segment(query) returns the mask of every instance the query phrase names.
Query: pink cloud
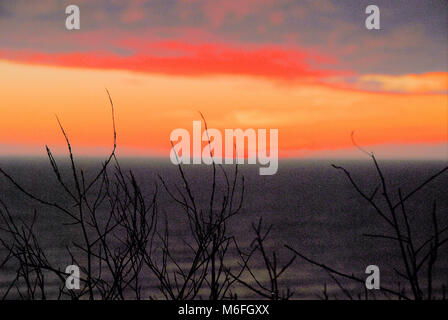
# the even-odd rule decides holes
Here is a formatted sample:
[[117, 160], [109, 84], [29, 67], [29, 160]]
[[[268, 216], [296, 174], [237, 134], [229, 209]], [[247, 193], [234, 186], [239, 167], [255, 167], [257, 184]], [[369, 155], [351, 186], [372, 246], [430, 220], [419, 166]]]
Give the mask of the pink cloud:
[[272, 24], [277, 25], [282, 23], [284, 19], [284, 17], [282, 13], [280, 12], [273, 12], [269, 17]]
[[124, 23], [132, 23], [140, 21], [144, 19], [144, 15], [142, 10], [138, 7], [134, 7], [132, 6], [130, 7], [124, 11], [121, 17], [121, 21]]
[[126, 48], [136, 52], [129, 55], [121, 55], [106, 51], [91, 51], [71, 53], [53, 53], [34, 51], [0, 50], [0, 58], [26, 63], [70, 67], [129, 70], [137, 72], [141, 72], [189, 76], [226, 75], [241, 75], [293, 81], [318, 81], [327, 77], [341, 74], [341, 72], [320, 69], [312, 65], [331, 62], [332, 58], [299, 48], [284, 47], [276, 45], [241, 45], [221, 43], [189, 43], [181, 41], [165, 41], [143, 42], [130, 39], [116, 40], [120, 48]]
[[275, 3], [275, 0], [215, 0], [211, 1], [193, 0], [184, 0], [180, 2], [189, 3], [195, 3], [200, 4], [201, 9], [203, 13], [213, 25], [213, 26], [218, 27], [224, 22], [227, 17], [232, 15], [238, 18], [242, 18], [251, 14], [255, 12], [268, 5]]

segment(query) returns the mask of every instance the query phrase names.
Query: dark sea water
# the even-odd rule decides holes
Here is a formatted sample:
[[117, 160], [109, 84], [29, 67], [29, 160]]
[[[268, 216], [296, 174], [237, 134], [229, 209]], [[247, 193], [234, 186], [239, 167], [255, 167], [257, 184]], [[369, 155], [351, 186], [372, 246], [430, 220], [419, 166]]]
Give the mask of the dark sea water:
[[[393, 269], [403, 270], [398, 245], [391, 240], [367, 238], [362, 234], [391, 234], [391, 230], [360, 195], [353, 188], [343, 173], [331, 167], [332, 163], [346, 167], [363, 190], [370, 194], [379, 182], [373, 163], [368, 160], [285, 160], [280, 162], [278, 173], [272, 176], [259, 176], [257, 165], [244, 165], [239, 167], [240, 172], [245, 178], [245, 193], [241, 212], [229, 221], [228, 232], [234, 235], [243, 248], [248, 248], [253, 238], [251, 224], [257, 222], [261, 216], [267, 225], [272, 224], [272, 230], [266, 245], [269, 253], [276, 249], [280, 262], [286, 262], [292, 253], [283, 246], [286, 244], [309, 257], [343, 272], [366, 278], [365, 269], [368, 265], [377, 265], [381, 272], [381, 286], [396, 289], [401, 281]], [[38, 204], [24, 196], [2, 176], [0, 176], [0, 196], [16, 219], [29, 219], [35, 208], [38, 213], [36, 233], [49, 259], [62, 270], [71, 260], [64, 248], [80, 237], [79, 232], [62, 225], [67, 220], [53, 209]], [[179, 260], [187, 264], [190, 258], [181, 240], [190, 241], [189, 230], [182, 217], [182, 208], [171, 199], [161, 187], [158, 175], [164, 178], [169, 186], [182, 185], [177, 167], [169, 163], [153, 159], [121, 160], [123, 170], [132, 169], [144, 192], [151, 196], [158, 183], [160, 212], [168, 217], [170, 232]], [[442, 227], [448, 224], [448, 173], [444, 173], [407, 201], [410, 223], [417, 239], [423, 240], [432, 233], [431, 213], [434, 203]], [[41, 159], [22, 159], [2, 158], [0, 166], [13, 177], [26, 189], [51, 202], [68, 203], [67, 197], [63, 196], [47, 160]], [[325, 283], [330, 298], [346, 298], [338, 286], [325, 271], [298, 258], [280, 279], [281, 288], [289, 287], [294, 293], [293, 299], [315, 299], [321, 296]], [[445, 166], [447, 162], [427, 161], [382, 161], [378, 159], [395, 204], [398, 200], [398, 188], [405, 195]], [[211, 166], [185, 166], [185, 172], [197, 200], [205, 209], [208, 205], [212, 179]], [[440, 290], [443, 283], [448, 284], [448, 271], [447, 246], [441, 249], [435, 269], [434, 289]], [[0, 293], [4, 291], [15, 277], [12, 267], [0, 269]], [[99, 160], [81, 158], [79, 166], [85, 170], [86, 177], [90, 175], [98, 168]], [[364, 284], [341, 280], [342, 284], [355, 296], [359, 293], [364, 294]], [[252, 267], [261, 280], [268, 280], [260, 257], [252, 261]], [[156, 295], [158, 283], [153, 279], [143, 285], [148, 295]], [[240, 298], [255, 298], [253, 294], [241, 286], [236, 291]], [[376, 196], [382, 209], [387, 208], [380, 191]], [[236, 257], [230, 255], [227, 262], [230, 266], [237, 263]], [[64, 172], [69, 173], [67, 162], [60, 162]], [[233, 176], [233, 166], [225, 166], [226, 171]], [[222, 185], [224, 180], [222, 175], [218, 175], [218, 184]]]

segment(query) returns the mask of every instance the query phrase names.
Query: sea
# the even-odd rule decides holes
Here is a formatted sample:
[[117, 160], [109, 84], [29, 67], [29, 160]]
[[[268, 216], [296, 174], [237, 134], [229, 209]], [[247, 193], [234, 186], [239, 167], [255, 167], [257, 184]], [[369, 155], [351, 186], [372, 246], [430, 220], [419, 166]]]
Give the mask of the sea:
[[[239, 165], [234, 199], [238, 202], [242, 193], [241, 184], [244, 176], [244, 192], [240, 211], [227, 221], [226, 234], [234, 240], [242, 251], [249, 252], [254, 245], [254, 229], [261, 219], [263, 232], [271, 228], [264, 243], [266, 255], [273, 265], [275, 254], [277, 272], [296, 255], [287, 246], [302, 254], [278, 277], [278, 294], [292, 293], [291, 299], [395, 299], [394, 295], [382, 294], [376, 289], [366, 290], [366, 284], [335, 275], [321, 266], [324, 265], [336, 271], [362, 279], [367, 279], [366, 268], [371, 265], [378, 266], [380, 286], [412, 296], [407, 280], [399, 274], [406, 272], [398, 242], [388, 236], [395, 237], [395, 231], [355, 189], [344, 172], [335, 168], [333, 164], [345, 168], [362, 191], [369, 197], [377, 189], [373, 199], [391, 220], [387, 203], [384, 199], [380, 178], [371, 159], [361, 159], [286, 159], [279, 162], [278, 172], [270, 176], [259, 175], [259, 165]], [[162, 182], [179, 199], [186, 191], [179, 168], [171, 163], [157, 158], [122, 158], [118, 164], [128, 177], [131, 170], [143, 194], [151, 199], [157, 191], [158, 226], [162, 231], [168, 223], [170, 247], [176, 262], [167, 261], [167, 270], [172, 273], [179, 267], [187, 270], [193, 260], [191, 249], [194, 243], [184, 208], [169, 195]], [[39, 203], [25, 194], [0, 173], [0, 197], [3, 213], [7, 208], [16, 223], [30, 223], [35, 211], [36, 217], [34, 233], [41, 249], [54, 267], [61, 270], [72, 263], [67, 247], [79, 254], [78, 262], [85, 263], [82, 253], [72, 243], [82, 243], [81, 231], [66, 215], [50, 206]], [[433, 211], [437, 218], [439, 231], [448, 225], [448, 171], [432, 180], [406, 200], [405, 206], [415, 247], [421, 245], [434, 234]], [[56, 203], [76, 213], [73, 203], [59, 183], [48, 159], [35, 157], [1, 157], [0, 168], [10, 176], [27, 192], [49, 203]], [[400, 191], [403, 198], [447, 165], [447, 161], [389, 160], [378, 159], [392, 204], [398, 203]], [[208, 210], [213, 182], [213, 171], [210, 165], [183, 165], [183, 172], [199, 209]], [[2, 260], [8, 253], [4, 246], [0, 246], [0, 299], [8, 291], [7, 299], [23, 298], [26, 285], [22, 282], [13, 284], [19, 266], [12, 261], [1, 266]], [[244, 272], [241, 278], [245, 283], [264, 292], [269, 292], [271, 284], [264, 257], [257, 251], [249, 262], [252, 273]], [[448, 243], [440, 247], [433, 271], [434, 294], [441, 297], [448, 280]], [[147, 269], [142, 272], [141, 284], [142, 298], [164, 299], [158, 279]], [[235, 165], [226, 165], [217, 169], [215, 199], [217, 207], [223, 200], [227, 190], [224, 171], [231, 182], [235, 174]], [[78, 173], [82, 170], [86, 180], [94, 176], [105, 159], [91, 158], [76, 158]], [[261, 297], [246, 285], [235, 282], [228, 293], [240, 299], [256, 299]], [[236, 273], [242, 262], [232, 242], [223, 260], [224, 264]], [[56, 158], [63, 179], [71, 189], [75, 187], [71, 178], [70, 162], [64, 158]], [[47, 298], [56, 299], [61, 282], [50, 277], [46, 286]], [[426, 273], [424, 267], [420, 273], [422, 291], [427, 290]], [[205, 283], [203, 288], [195, 298], [209, 299]], [[11, 241], [7, 231], [0, 229], [0, 238]], [[402, 211], [397, 206], [397, 214], [402, 220]], [[407, 232], [401, 219], [401, 233]], [[447, 232], [440, 235], [441, 240], [448, 238]], [[109, 168], [113, 179], [114, 163]], [[321, 265], [313, 264], [303, 256]], [[130, 293], [126, 298], [135, 299]], [[156, 261], [163, 264], [159, 256]]]

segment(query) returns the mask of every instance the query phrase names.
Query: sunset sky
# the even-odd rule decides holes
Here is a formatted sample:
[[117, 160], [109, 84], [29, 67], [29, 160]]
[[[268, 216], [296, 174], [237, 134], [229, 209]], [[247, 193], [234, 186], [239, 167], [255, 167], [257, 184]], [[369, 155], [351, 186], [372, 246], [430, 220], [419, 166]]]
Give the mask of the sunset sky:
[[[192, 120], [200, 120], [199, 111], [205, 115], [209, 128], [274, 128], [279, 130], [279, 154], [284, 157], [345, 155], [353, 148], [349, 133], [355, 130], [358, 143], [385, 156], [446, 158], [448, 133], [448, 1], [396, 0], [392, 1], [264, 0], [199, 0], [117, 1], [0, 0], [0, 155], [43, 154], [45, 144], [59, 151], [64, 143], [55, 116], [59, 117], [71, 139], [75, 150], [83, 154], [97, 154], [109, 149], [112, 142], [110, 109], [105, 87], [109, 90], [115, 103], [119, 150], [122, 154], [168, 156], [170, 132], [177, 128], [192, 129]], [[364, 23], [366, 18], [365, 7], [374, 3], [381, 9], [381, 30], [366, 30]], [[70, 31], [65, 29], [66, 5], [77, 4], [81, 11], [81, 29]]]

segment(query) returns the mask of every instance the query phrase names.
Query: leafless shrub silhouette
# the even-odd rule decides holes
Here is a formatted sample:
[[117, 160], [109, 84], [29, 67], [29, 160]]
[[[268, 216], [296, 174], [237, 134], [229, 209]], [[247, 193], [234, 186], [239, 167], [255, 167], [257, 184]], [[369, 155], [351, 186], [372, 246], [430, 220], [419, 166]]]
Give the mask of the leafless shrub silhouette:
[[[239, 251], [242, 261], [244, 261], [244, 268], [249, 273], [254, 284], [244, 281], [240, 274], [236, 275], [229, 271], [231, 277], [259, 296], [265, 298], [272, 300], [288, 300], [293, 296], [294, 292], [291, 292], [288, 287], [281, 291], [280, 289], [279, 280], [284, 273], [292, 264], [297, 259], [295, 255], [286, 263], [282, 266], [278, 266], [278, 254], [274, 251], [271, 258], [265, 247], [264, 243], [270, 232], [273, 225], [271, 225], [263, 232], [262, 218], [260, 218], [258, 224], [252, 224], [252, 228], [256, 236], [252, 244], [252, 249], [247, 255], [240, 251]], [[268, 286], [258, 280], [258, 277], [249, 265], [249, 261], [257, 252], [260, 256], [260, 259], [263, 261], [266, 273], [267, 273], [269, 280]]]
[[[271, 294], [262, 293], [261, 297], [280, 299], [277, 279], [291, 264], [294, 258], [278, 272], [276, 254], [272, 263], [267, 259], [263, 244], [266, 235], [261, 236], [261, 222], [255, 229], [257, 246], [248, 253], [243, 253], [234, 236], [229, 233], [227, 226], [232, 217], [240, 213], [244, 197], [244, 177], [240, 177], [237, 164], [232, 178], [221, 165], [212, 164], [212, 188], [207, 205], [198, 200], [182, 165], [178, 165], [182, 187], [172, 187], [159, 175], [160, 183], [164, 190], [183, 212], [184, 224], [191, 234], [193, 241], [185, 240], [180, 244], [177, 238], [175, 245], [170, 244], [173, 239], [169, 230], [169, 218], [161, 216], [158, 204], [159, 183], [155, 183], [155, 191], [148, 195], [143, 191], [133, 172], [123, 170], [116, 156], [117, 140], [113, 102], [107, 90], [112, 112], [113, 146], [111, 153], [91, 179], [87, 178], [84, 170], [80, 169], [73, 153], [69, 138], [61, 122], [57, 119], [68, 149], [70, 172], [68, 177], [63, 174], [49, 147], [46, 147], [48, 158], [61, 191], [69, 198], [71, 203], [49, 201], [28, 191], [1, 167], [0, 173], [21, 193], [36, 203], [56, 210], [69, 220], [65, 226], [75, 227], [81, 236], [81, 241], [75, 241], [65, 248], [72, 264], [79, 266], [82, 273], [80, 290], [68, 290], [65, 284], [67, 274], [47, 258], [45, 249], [40, 244], [35, 229], [36, 211], [30, 224], [14, 217], [4, 202], [0, 202], [0, 227], [3, 233], [0, 237], [0, 245], [6, 254], [0, 265], [0, 270], [5, 267], [16, 268], [16, 276], [2, 295], [3, 300], [14, 296], [24, 299], [68, 298], [75, 299], [184, 299], [207, 298], [213, 300], [238, 298], [232, 291], [236, 285], [242, 284], [250, 288], [241, 278], [244, 272], [249, 271], [256, 282], [261, 284], [252, 273], [247, 263], [257, 249], [262, 253], [271, 279]], [[236, 270], [228, 265], [227, 258], [230, 250], [234, 250], [242, 260]], [[191, 262], [180, 261], [172, 249], [181, 247], [192, 254]], [[153, 282], [158, 283], [159, 292], [145, 293], [142, 288]], [[59, 290], [56, 296], [48, 291], [51, 287], [49, 278], [58, 283]], [[224, 177], [225, 185], [220, 187], [216, 178], [220, 172]], [[292, 294], [288, 291], [282, 298], [290, 298]], [[261, 294], [260, 290], [251, 290], [256, 294]]]
[[[397, 290], [382, 286], [379, 291], [387, 297], [392, 296], [399, 299], [413, 300], [420, 300], [424, 299], [431, 300], [436, 298], [445, 299], [445, 285], [442, 285], [441, 294], [435, 295], [433, 284], [434, 272], [434, 265], [441, 258], [439, 248], [448, 242], [446, 234], [448, 226], [441, 227], [437, 214], [436, 202], [434, 201], [432, 210], [429, 217], [432, 221], [433, 233], [423, 241], [419, 241], [417, 234], [419, 230], [412, 230], [407, 202], [412, 197], [431, 182], [448, 171], [448, 165], [428, 178], [406, 195], [398, 187], [398, 201], [394, 203], [391, 191], [381, 168], [374, 154], [366, 151], [355, 143], [353, 131], [352, 140], [354, 145], [362, 152], [370, 157], [374, 165], [379, 182], [373, 191], [369, 192], [362, 189], [348, 170], [340, 166], [331, 165], [344, 174], [354, 189], [374, 210], [381, 218], [385, 225], [391, 230], [391, 234], [364, 234], [365, 237], [389, 241], [400, 249], [402, 268], [394, 268], [395, 274], [404, 281]], [[365, 280], [352, 274], [339, 271], [329, 266], [312, 259], [290, 246], [286, 245], [289, 250], [306, 261], [327, 271], [348, 299], [353, 299], [352, 295], [338, 282], [336, 276], [364, 284]], [[386, 208], [385, 210], [377, 196], [379, 190]], [[329, 298], [324, 288], [324, 298]], [[410, 294], [406, 292], [407, 287], [411, 290]], [[369, 298], [366, 293], [365, 298]]]
[[[270, 252], [266, 242], [272, 226], [264, 226], [262, 219], [251, 226], [255, 237], [248, 248], [241, 247], [229, 227], [242, 212], [245, 182], [236, 163], [233, 173], [213, 161], [211, 167], [210, 190], [203, 188], [196, 191], [182, 165], [178, 165], [180, 185], [171, 185], [160, 174], [151, 193], [145, 192], [132, 171], [123, 169], [116, 156], [117, 140], [113, 101], [107, 91], [112, 111], [113, 145], [111, 153], [90, 180], [75, 159], [69, 138], [61, 122], [57, 119], [68, 149], [69, 174], [64, 174], [48, 146], [46, 150], [52, 170], [60, 189], [70, 200], [53, 202], [29, 191], [0, 167], [0, 174], [22, 194], [39, 205], [56, 210], [68, 221], [64, 226], [76, 228], [81, 240], [76, 240], [65, 249], [72, 264], [79, 266], [82, 272], [80, 290], [68, 290], [65, 284], [68, 274], [49, 258], [47, 250], [42, 246], [36, 233], [37, 210], [34, 211], [30, 221], [15, 216], [0, 198], [0, 248], [2, 252], [0, 270], [15, 268], [15, 274], [0, 298], [41, 299], [164, 299], [177, 300], [200, 299], [238, 299], [237, 290], [243, 288], [259, 298], [276, 300], [292, 298], [293, 294], [288, 288], [282, 288], [280, 280], [298, 257], [327, 271], [348, 300], [356, 298], [338, 279], [343, 278], [364, 284], [364, 279], [320, 263], [288, 245], [284, 246], [294, 254], [281, 264], [278, 252]], [[371, 158], [378, 178], [378, 186], [371, 192], [364, 191], [347, 170], [340, 166], [332, 166], [344, 174], [354, 189], [368, 204], [391, 230], [391, 234], [364, 234], [369, 238], [389, 241], [397, 246], [401, 255], [402, 266], [393, 270], [404, 283], [397, 289], [381, 286], [380, 292], [385, 296], [401, 299], [445, 299], [445, 287], [434, 289], [435, 264], [444, 258], [439, 250], [448, 240], [446, 233], [448, 226], [441, 226], [435, 202], [430, 215], [434, 232], [422, 241], [411, 224], [408, 200], [435, 179], [448, 171], [447, 166], [427, 179], [406, 195], [398, 188], [398, 201], [394, 202], [390, 189], [383, 172], [373, 153], [368, 153], [353, 140], [354, 144]], [[185, 227], [190, 238], [181, 239], [170, 234], [170, 219], [159, 206], [159, 194], [164, 191], [176, 206], [176, 212], [180, 213], [181, 221], [175, 221]], [[176, 250], [189, 253], [189, 260], [176, 254]], [[157, 289], [145, 290], [152, 283], [157, 283]], [[325, 287], [322, 298], [330, 298]], [[206, 201], [199, 200], [207, 190]], [[373, 297], [365, 292], [365, 299]], [[201, 114], [207, 132], [207, 123]], [[261, 261], [264, 269], [258, 269]], [[214, 158], [210, 146], [210, 157]], [[58, 289], [54, 292], [55, 282]]]
[[[72, 204], [50, 202], [27, 191], [0, 167], [0, 173], [10, 181], [18, 190], [31, 199], [45, 206], [54, 208], [70, 220], [69, 224], [77, 226], [82, 238], [82, 243], [73, 242], [73, 248], [67, 248], [67, 253], [71, 258], [73, 264], [78, 265], [85, 276], [81, 280], [84, 286], [79, 292], [66, 290], [64, 286], [66, 276], [65, 272], [51, 265], [33, 232], [33, 225], [19, 224], [14, 220], [5, 205], [0, 213], [5, 225], [3, 229], [10, 236], [11, 242], [6, 239], [1, 239], [3, 246], [11, 252], [11, 258], [15, 258], [20, 270], [15, 281], [24, 280], [28, 293], [26, 298], [37, 298], [29, 277], [34, 274], [35, 284], [41, 289], [40, 297], [45, 299], [44, 271], [50, 272], [62, 281], [59, 296], [66, 295], [77, 299], [86, 296], [90, 299], [98, 296], [104, 299], [124, 298], [124, 291], [129, 288], [138, 298], [140, 293], [138, 282], [143, 262], [135, 249], [135, 243], [141, 239], [120, 237], [129, 223], [136, 223], [135, 218], [146, 218], [152, 223], [155, 213], [155, 196], [148, 205], [144, 199], [132, 173], [126, 175], [121, 169], [115, 155], [116, 145], [116, 135], [113, 102], [109, 95], [112, 112], [113, 134], [114, 141], [112, 152], [92, 179], [87, 182], [83, 169], [78, 169], [69, 139], [59, 119], [57, 119], [61, 130], [65, 138], [69, 154], [71, 177], [64, 177], [50, 149], [46, 147], [48, 157], [54, 173], [61, 190], [70, 198]], [[110, 179], [108, 167], [114, 161], [115, 165], [114, 179]], [[22, 296], [19, 287], [16, 287], [18, 296]], [[73, 249], [79, 250], [80, 254], [74, 254]], [[72, 186], [68, 183], [69, 178]]]
[[[171, 252], [169, 241], [168, 227], [164, 227], [164, 234], [156, 233], [161, 241], [162, 261], [168, 261], [175, 266], [175, 271], [169, 272], [166, 268], [166, 262], [160, 268], [156, 262], [152, 251], [144, 252], [145, 262], [157, 277], [160, 283], [161, 292], [169, 299], [195, 299], [203, 293], [211, 300], [228, 299], [234, 299], [238, 297], [232, 290], [236, 284], [241, 284], [260, 297], [280, 299], [277, 280], [286, 269], [291, 265], [292, 261], [284, 267], [281, 272], [277, 273], [276, 257], [274, 252], [274, 266], [266, 257], [263, 245], [266, 235], [261, 236], [261, 219], [257, 228], [254, 227], [257, 245], [248, 252], [243, 252], [238, 245], [237, 241], [233, 235], [229, 233], [227, 228], [229, 221], [240, 213], [244, 198], [244, 176], [240, 177], [237, 163], [232, 178], [222, 166], [215, 163], [214, 158], [210, 145], [210, 138], [208, 138], [208, 144], [212, 161], [212, 170], [211, 189], [209, 197], [209, 204], [204, 208], [198, 201], [181, 165], [178, 166], [182, 187], [170, 188], [165, 180], [159, 176], [161, 182], [165, 190], [173, 201], [183, 210], [185, 221], [193, 238], [192, 245], [184, 241], [185, 248], [190, 251], [192, 258], [186, 267], [179, 263]], [[251, 274], [255, 282], [261, 285], [250, 269], [248, 262], [258, 249], [262, 252], [266, 263], [266, 267], [271, 278], [272, 289], [267, 294], [254, 288], [241, 278], [246, 271]], [[241, 259], [236, 268], [228, 266], [226, 259], [231, 249], [235, 251]], [[224, 186], [219, 186], [217, 176], [220, 172], [225, 180]], [[207, 135], [208, 129], [206, 120], [201, 113]], [[289, 290], [284, 299], [290, 298], [292, 294]]]

